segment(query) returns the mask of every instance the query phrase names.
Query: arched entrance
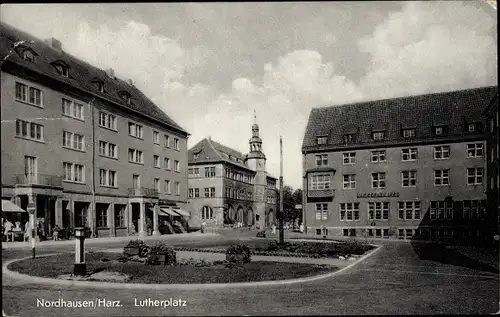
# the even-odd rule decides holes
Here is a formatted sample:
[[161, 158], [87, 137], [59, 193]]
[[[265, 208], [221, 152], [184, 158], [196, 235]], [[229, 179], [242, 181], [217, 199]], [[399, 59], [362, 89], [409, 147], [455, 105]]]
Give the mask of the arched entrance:
[[199, 217], [203, 220], [209, 220], [213, 219], [213, 211], [211, 207], [207, 206], [203, 206], [201, 210], [201, 217]]
[[228, 216], [229, 224], [233, 224], [235, 221], [235, 212], [234, 207], [230, 205], [228, 208]]
[[243, 222], [244, 220], [244, 211], [242, 207], [240, 205], [237, 210], [236, 217], [236, 221], [239, 222]]
[[266, 222], [266, 227], [271, 227], [274, 222], [274, 213], [273, 209], [270, 209], [268, 212]]
[[255, 219], [253, 213], [253, 211], [250, 207], [247, 211], [246, 221], [248, 225], [253, 226], [255, 223]]

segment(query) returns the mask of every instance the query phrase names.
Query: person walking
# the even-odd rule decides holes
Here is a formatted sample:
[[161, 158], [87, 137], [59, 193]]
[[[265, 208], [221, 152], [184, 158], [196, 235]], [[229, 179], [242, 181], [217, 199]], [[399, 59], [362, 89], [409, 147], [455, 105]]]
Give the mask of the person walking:
[[13, 227], [13, 223], [9, 220], [7, 218], [7, 220], [4, 224], [4, 235], [6, 236], [6, 240], [8, 243], [9, 239], [9, 233], [10, 235]]
[[276, 233], [276, 226], [273, 222], [272, 229], [272, 234], [275, 235]]

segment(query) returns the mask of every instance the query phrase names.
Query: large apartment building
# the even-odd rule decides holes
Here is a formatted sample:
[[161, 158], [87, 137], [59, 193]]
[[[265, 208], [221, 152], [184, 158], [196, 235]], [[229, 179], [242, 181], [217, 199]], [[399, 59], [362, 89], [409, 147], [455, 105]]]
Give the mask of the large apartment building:
[[145, 223], [151, 223], [154, 235], [158, 232], [158, 216], [165, 215], [160, 210], [161, 205], [185, 210], [187, 201], [187, 133], [128, 80], [122, 80], [116, 77], [113, 70], [101, 70], [64, 52], [61, 43], [54, 39], [43, 41], [2, 23], [0, 40], [1, 60], [1, 92], [2, 140], [1, 161], [2, 199], [9, 199], [25, 210], [30, 205], [36, 207], [36, 218], [40, 220], [49, 237], [54, 224], [67, 229], [83, 226], [90, 228], [94, 236], [120, 236], [134, 233], [145, 234]]
[[486, 235], [485, 229], [493, 214], [486, 206], [486, 121], [482, 115], [484, 109], [497, 94], [497, 87], [481, 88], [320, 108], [316, 108], [311, 111], [303, 142], [303, 216], [307, 234], [322, 236], [361, 236], [402, 239], [433, 239], [476, 241]]
[[249, 142], [250, 152], [246, 155], [212, 140], [208, 138], [203, 139], [189, 150], [188, 155], [189, 209], [209, 226], [220, 227], [226, 225], [231, 225], [239, 222], [246, 226], [255, 226], [259, 228], [270, 227], [276, 220], [276, 201], [277, 197], [276, 178], [270, 176], [266, 171], [266, 158], [262, 150], [262, 141], [259, 135], [259, 126], [255, 123], [252, 127], [252, 136]]

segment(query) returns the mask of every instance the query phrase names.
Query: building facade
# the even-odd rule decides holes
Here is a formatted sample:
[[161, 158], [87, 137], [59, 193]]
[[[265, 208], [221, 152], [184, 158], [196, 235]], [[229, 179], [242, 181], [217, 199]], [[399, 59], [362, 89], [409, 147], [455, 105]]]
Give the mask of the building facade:
[[188, 155], [188, 176], [189, 182], [188, 199], [191, 211], [209, 226], [219, 227], [231, 225], [239, 222], [246, 226], [254, 226], [258, 228], [270, 227], [276, 220], [276, 199], [277, 195], [276, 178], [270, 176], [266, 171], [266, 158], [262, 150], [262, 141], [259, 135], [259, 126], [255, 123], [252, 127], [252, 136], [249, 142], [250, 150], [248, 154], [244, 155], [237, 151], [212, 140], [205, 138], [190, 149]]
[[484, 236], [490, 212], [486, 207], [486, 121], [482, 115], [483, 110], [492, 100], [498, 91], [496, 86], [475, 89], [392, 99], [312, 109], [303, 142], [303, 217], [307, 235], [324, 236], [364, 236], [378, 238], [469, 241], [480, 241]]
[[491, 230], [490, 234], [494, 235], [498, 234], [500, 226], [499, 199], [499, 186], [500, 180], [499, 176], [500, 172], [499, 167], [499, 154], [500, 152], [498, 140], [499, 115], [498, 108], [498, 95], [495, 95], [494, 99], [489, 103], [484, 112], [487, 122], [487, 139], [486, 143], [487, 173], [487, 192], [486, 190], [489, 214], [491, 217], [488, 223], [491, 225], [490, 230]]
[[115, 76], [113, 70], [105, 71], [92, 66], [64, 52], [60, 42], [54, 39], [42, 41], [7, 25], [1, 24], [1, 52], [3, 60], [1, 67], [2, 165], [2, 199], [10, 199], [26, 211], [28, 205], [36, 207], [36, 217], [49, 237], [54, 225], [68, 229], [83, 226], [88, 227], [94, 236], [120, 236], [147, 232], [157, 234], [160, 204], [186, 208], [187, 198], [187, 143], [188, 133], [171, 119], [128, 80], [124, 81]]

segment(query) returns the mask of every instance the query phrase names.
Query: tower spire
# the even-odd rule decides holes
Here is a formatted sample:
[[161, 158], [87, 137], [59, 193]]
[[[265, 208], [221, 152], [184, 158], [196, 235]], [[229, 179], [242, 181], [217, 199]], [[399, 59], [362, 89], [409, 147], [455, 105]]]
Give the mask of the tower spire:
[[256, 110], [254, 108], [253, 114], [254, 112], [254, 124], [257, 124], [256, 114]]

